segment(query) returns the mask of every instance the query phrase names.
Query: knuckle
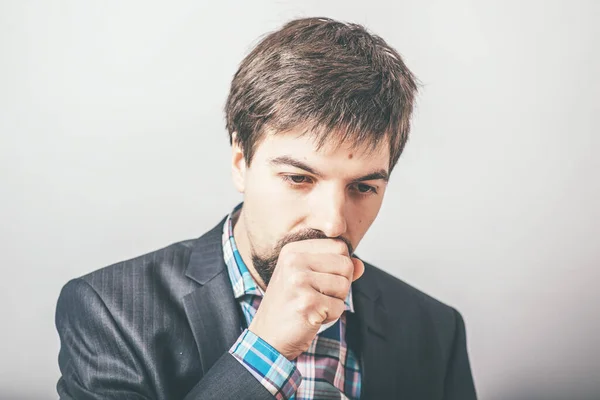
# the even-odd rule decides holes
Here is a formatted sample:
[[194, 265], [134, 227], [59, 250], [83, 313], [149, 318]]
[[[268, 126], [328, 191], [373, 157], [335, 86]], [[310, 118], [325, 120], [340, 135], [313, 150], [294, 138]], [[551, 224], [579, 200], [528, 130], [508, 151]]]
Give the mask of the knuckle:
[[347, 245], [342, 241], [340, 240], [335, 240], [334, 243], [333, 248], [336, 253], [341, 254], [346, 254], [348, 251]]
[[347, 295], [347, 294], [351, 288], [351, 281], [348, 279], [344, 277], [341, 277], [340, 287], [342, 287], [344, 291], [344, 294]]
[[307, 274], [302, 271], [297, 271], [293, 273], [292, 273], [289, 279], [289, 281], [293, 286], [298, 287], [302, 286], [306, 283], [307, 279], [306, 275]]
[[283, 255], [285, 255], [284, 256], [295, 252], [295, 242], [291, 242], [286, 244], [281, 248], [280, 252], [280, 256]]
[[354, 268], [354, 264], [350, 257], [344, 257], [344, 259], [342, 263], [342, 271], [344, 276], [348, 276], [352, 275]]
[[301, 256], [296, 252], [289, 250], [284, 253], [280, 253], [280, 257], [283, 257], [283, 265], [288, 267], [292, 267], [298, 264], [300, 260]]
[[314, 296], [310, 295], [309, 293], [305, 293], [305, 294], [298, 297], [297, 305], [296, 309], [303, 315], [307, 315], [311, 313], [315, 308], [315, 304], [316, 305]]
[[338, 283], [337, 288], [335, 295], [336, 299], [343, 299], [347, 296], [350, 289], [350, 285], [347, 279], [343, 278], [341, 278]]

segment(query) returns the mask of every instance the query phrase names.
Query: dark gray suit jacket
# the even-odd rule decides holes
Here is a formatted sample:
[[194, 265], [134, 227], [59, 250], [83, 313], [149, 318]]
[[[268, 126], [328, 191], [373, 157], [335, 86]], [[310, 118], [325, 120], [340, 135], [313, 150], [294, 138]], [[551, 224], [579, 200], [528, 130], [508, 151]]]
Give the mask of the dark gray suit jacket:
[[[154, 399], [167, 400], [186, 399], [273, 399], [269, 392], [227, 351], [242, 331], [242, 315], [233, 294], [222, 253], [222, 222], [199, 239], [181, 242], [146, 255], [101, 269], [67, 283], [60, 294], [56, 312], [56, 323], [61, 342], [59, 361], [62, 376], [56, 386], [61, 399]], [[363, 399], [450, 400], [470, 400], [476, 398], [467, 352], [464, 323], [458, 312], [373, 266], [366, 264], [365, 274], [352, 285], [355, 313], [348, 316], [347, 342], [358, 352], [362, 366]]]

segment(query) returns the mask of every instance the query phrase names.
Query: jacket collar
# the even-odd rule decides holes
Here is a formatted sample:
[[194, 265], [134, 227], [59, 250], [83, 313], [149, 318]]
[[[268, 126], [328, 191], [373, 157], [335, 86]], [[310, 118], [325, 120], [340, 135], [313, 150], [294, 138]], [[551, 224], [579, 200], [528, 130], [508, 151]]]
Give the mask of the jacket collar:
[[198, 239], [195, 246], [192, 251], [185, 274], [187, 276], [201, 285], [204, 285], [217, 276], [225, 271], [226, 267], [223, 258], [223, 252], [221, 238], [223, 224], [225, 224], [226, 216], [213, 228]]

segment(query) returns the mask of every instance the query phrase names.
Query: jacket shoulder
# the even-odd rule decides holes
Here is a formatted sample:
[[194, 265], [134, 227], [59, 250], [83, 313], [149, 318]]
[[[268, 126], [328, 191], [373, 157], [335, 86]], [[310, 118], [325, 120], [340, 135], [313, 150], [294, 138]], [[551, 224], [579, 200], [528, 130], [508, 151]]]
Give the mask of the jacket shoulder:
[[105, 317], [114, 320], [116, 324], [134, 336], [140, 335], [153, 326], [149, 321], [148, 316], [159, 317], [163, 323], [174, 324], [182, 322], [179, 317], [183, 311], [183, 298], [197, 287], [196, 283], [185, 276], [186, 268], [197, 239], [179, 242], [134, 258], [116, 263], [71, 280], [63, 286], [57, 303], [57, 321], [69, 310], [78, 310], [73, 318], [84, 318], [95, 313], [104, 313]]
[[122, 281], [125, 286], [134, 285], [146, 280], [154, 280], [158, 278], [169, 278], [173, 279], [179, 277], [183, 278], [193, 249], [197, 239], [194, 239], [177, 242], [157, 250], [129, 259], [118, 262], [93, 271], [80, 277], [84, 281], [91, 285], [94, 289], [98, 290], [110, 283], [115, 284]]
[[65, 285], [60, 293], [62, 297], [68, 288], [81, 287], [82, 283], [97, 294], [107, 308], [117, 316], [123, 317], [132, 315], [129, 311], [143, 307], [150, 306], [149, 302], [160, 308], [181, 308], [181, 299], [198, 285], [185, 275], [191, 254], [198, 239], [192, 239], [178, 242], [154, 251], [98, 269], [72, 280]]

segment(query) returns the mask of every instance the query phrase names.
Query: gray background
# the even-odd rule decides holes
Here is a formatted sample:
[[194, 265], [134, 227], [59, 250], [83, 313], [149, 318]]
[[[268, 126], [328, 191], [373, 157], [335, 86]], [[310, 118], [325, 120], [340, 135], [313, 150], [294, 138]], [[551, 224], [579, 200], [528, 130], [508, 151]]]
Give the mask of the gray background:
[[412, 138], [394, 173], [380, 216], [358, 250], [359, 255], [460, 310], [465, 317], [474, 376], [481, 399], [600, 399], [599, 237], [600, 233], [599, 123], [600, 103], [600, 1], [301, 1], [176, 1], [0, 1], [0, 236], [2, 263], [0, 286], [0, 398], [54, 398], [59, 344], [53, 321], [58, 291], [68, 279], [183, 239], [196, 237], [212, 226], [241, 199], [232, 186], [229, 173], [229, 151], [222, 110], [232, 75], [257, 38], [293, 17], [321, 15], [363, 23], [397, 48], [424, 85], [415, 115]]

